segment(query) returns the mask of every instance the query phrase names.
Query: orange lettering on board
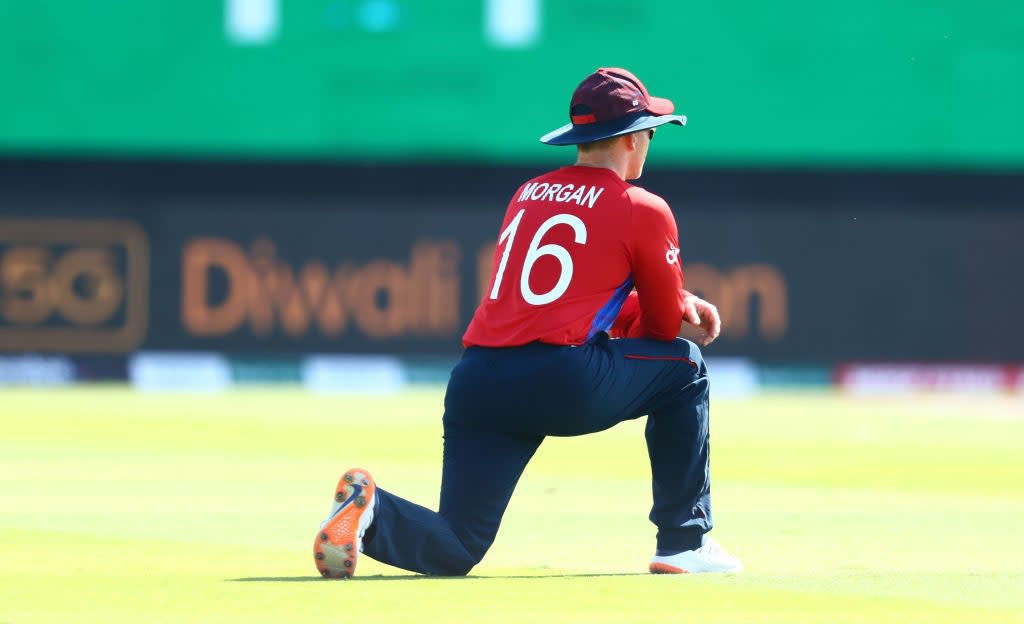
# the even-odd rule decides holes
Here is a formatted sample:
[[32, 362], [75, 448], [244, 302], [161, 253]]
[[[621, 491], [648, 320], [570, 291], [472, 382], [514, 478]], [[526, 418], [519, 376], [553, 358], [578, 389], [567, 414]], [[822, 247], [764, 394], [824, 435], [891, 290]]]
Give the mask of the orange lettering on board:
[[[183, 321], [187, 330], [201, 336], [225, 335], [247, 327], [258, 337], [278, 331], [299, 339], [314, 330], [327, 337], [341, 336], [352, 326], [371, 338], [389, 338], [411, 335], [450, 335], [459, 329], [460, 309], [459, 248], [451, 241], [420, 241], [412, 247], [408, 266], [380, 258], [360, 267], [344, 261], [332, 269], [320, 259], [310, 259], [294, 266], [278, 256], [273, 242], [268, 239], [254, 240], [247, 254], [241, 245], [227, 239], [201, 238], [190, 241], [185, 247], [183, 257]], [[227, 281], [227, 293], [222, 301], [210, 301], [210, 274], [213, 270], [222, 273]]]

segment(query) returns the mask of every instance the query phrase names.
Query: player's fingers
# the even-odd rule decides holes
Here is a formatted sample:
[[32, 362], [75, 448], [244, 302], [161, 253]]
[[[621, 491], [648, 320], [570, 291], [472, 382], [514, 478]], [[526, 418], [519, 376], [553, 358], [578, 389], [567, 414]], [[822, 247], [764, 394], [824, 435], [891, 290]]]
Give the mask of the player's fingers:
[[721, 321], [716, 309], [712, 309], [709, 321], [709, 326], [706, 330], [708, 334], [709, 340], [708, 342], [712, 341], [719, 336], [721, 329]]
[[707, 346], [716, 339], [718, 334], [712, 333], [711, 329], [706, 327], [701, 327], [705, 331], [705, 335], [698, 341], [701, 346]]
[[720, 317], [716, 309], [713, 305], [708, 304], [701, 309], [702, 321], [700, 326], [705, 331], [705, 335], [700, 341], [701, 346], [706, 346], [713, 342], [720, 334], [721, 326]]
[[684, 314], [684, 320], [689, 323], [699, 327], [701, 326], [701, 319], [696, 307], [692, 302], [685, 303]]

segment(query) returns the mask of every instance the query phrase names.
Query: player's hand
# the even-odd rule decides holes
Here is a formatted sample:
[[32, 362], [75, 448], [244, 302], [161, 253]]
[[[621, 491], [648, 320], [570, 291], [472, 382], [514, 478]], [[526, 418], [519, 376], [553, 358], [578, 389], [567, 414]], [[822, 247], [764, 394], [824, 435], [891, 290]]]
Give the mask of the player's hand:
[[716, 306], [692, 294], [686, 294], [683, 301], [683, 320], [703, 330], [706, 335], [698, 341], [701, 346], [707, 346], [717, 338], [721, 329], [721, 320]]

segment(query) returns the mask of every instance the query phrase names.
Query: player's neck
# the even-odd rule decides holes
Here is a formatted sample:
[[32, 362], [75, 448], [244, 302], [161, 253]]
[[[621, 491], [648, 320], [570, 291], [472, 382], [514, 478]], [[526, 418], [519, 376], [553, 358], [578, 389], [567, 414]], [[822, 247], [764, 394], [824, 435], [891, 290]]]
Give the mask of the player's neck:
[[616, 154], [608, 152], [585, 153], [579, 152], [577, 157], [576, 166], [603, 168], [611, 170], [619, 177], [624, 180], [627, 172], [628, 164], [627, 159], [620, 157]]

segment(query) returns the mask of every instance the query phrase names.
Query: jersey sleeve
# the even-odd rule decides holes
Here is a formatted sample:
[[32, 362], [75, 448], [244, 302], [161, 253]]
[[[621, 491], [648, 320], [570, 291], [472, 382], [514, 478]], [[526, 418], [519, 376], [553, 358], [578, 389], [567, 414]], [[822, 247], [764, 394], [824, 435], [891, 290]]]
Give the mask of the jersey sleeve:
[[628, 192], [632, 205], [630, 246], [631, 272], [636, 291], [626, 300], [613, 328], [613, 333], [625, 337], [643, 337], [666, 341], [675, 339], [679, 332], [683, 317], [683, 276], [679, 256], [678, 232], [675, 219], [667, 203], [658, 196], [634, 187]]

